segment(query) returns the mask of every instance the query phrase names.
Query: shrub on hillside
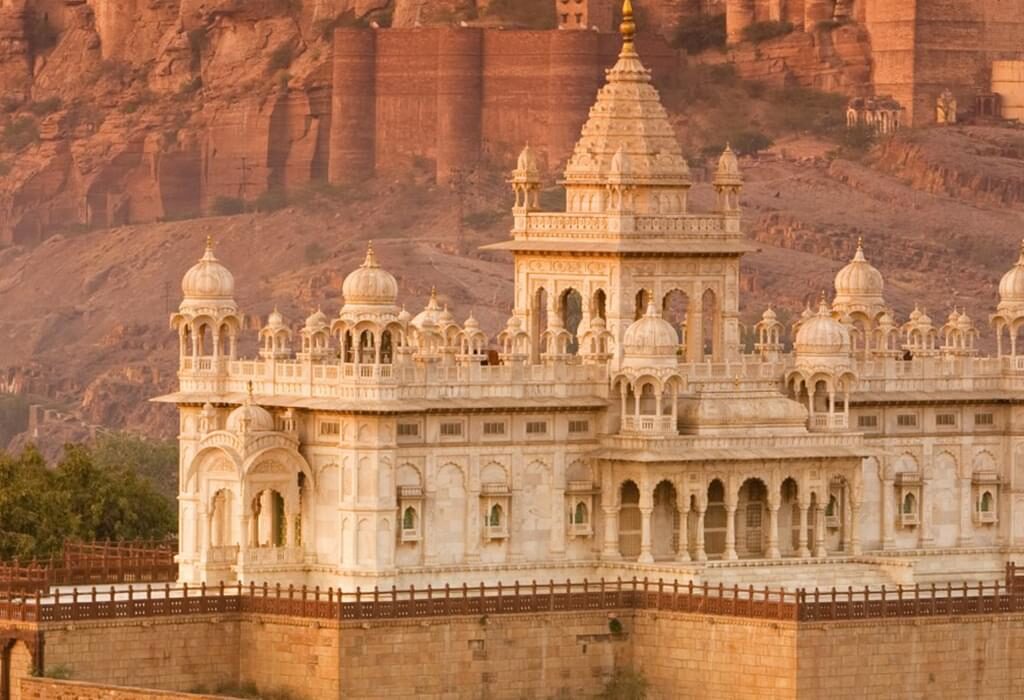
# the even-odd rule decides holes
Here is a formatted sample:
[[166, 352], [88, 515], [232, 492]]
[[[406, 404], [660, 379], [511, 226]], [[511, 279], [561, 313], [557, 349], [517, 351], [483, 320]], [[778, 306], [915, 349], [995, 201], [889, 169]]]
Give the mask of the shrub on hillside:
[[59, 39], [59, 35], [57, 31], [49, 22], [47, 16], [41, 16], [33, 15], [28, 25], [28, 30], [27, 37], [29, 45], [34, 52], [38, 53], [47, 51], [55, 47]]
[[293, 47], [287, 43], [283, 43], [274, 49], [270, 56], [268, 66], [271, 71], [275, 71], [285, 70], [290, 67], [294, 57]]
[[694, 55], [710, 49], [721, 49], [725, 47], [727, 35], [725, 14], [711, 16], [703, 15], [696, 18], [686, 20], [680, 24], [673, 39], [674, 46], [683, 49], [689, 54]]
[[755, 155], [761, 151], [771, 147], [774, 142], [772, 138], [762, 132], [756, 131], [744, 131], [737, 134], [730, 139], [731, 147], [740, 156]]
[[744, 40], [755, 43], [759, 43], [790, 34], [794, 28], [793, 23], [786, 21], [764, 21], [753, 23], [744, 29], [743, 34]]
[[830, 93], [811, 88], [799, 87], [788, 87], [769, 91], [767, 98], [773, 107], [767, 114], [765, 118], [775, 133], [792, 133], [807, 132], [822, 136], [834, 135], [841, 129], [846, 129], [846, 99], [843, 95]]
[[223, 196], [219, 196], [214, 199], [212, 206], [212, 211], [215, 215], [222, 216], [229, 216], [244, 213], [245, 209], [245, 202], [240, 198]]
[[58, 97], [54, 96], [43, 100], [32, 102], [28, 108], [33, 114], [40, 117], [48, 115], [61, 109], [62, 105], [62, 100]]
[[846, 156], [858, 156], [862, 155], [871, 149], [877, 139], [877, 133], [872, 127], [865, 125], [858, 125], [853, 127], [846, 129], [839, 133], [838, 141], [841, 153]]
[[288, 205], [288, 198], [284, 190], [275, 188], [266, 191], [257, 198], [255, 204], [255, 209], [260, 212], [268, 213], [282, 209]]
[[0, 143], [4, 148], [14, 151], [18, 151], [39, 141], [39, 133], [38, 128], [34, 118], [25, 116], [13, 120], [4, 127]]

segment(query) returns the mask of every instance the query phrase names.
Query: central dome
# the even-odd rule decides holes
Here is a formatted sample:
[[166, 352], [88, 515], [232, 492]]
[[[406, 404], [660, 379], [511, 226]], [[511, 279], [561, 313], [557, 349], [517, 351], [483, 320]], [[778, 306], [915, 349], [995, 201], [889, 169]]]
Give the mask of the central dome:
[[346, 304], [369, 305], [394, 305], [397, 299], [398, 291], [397, 282], [393, 275], [381, 268], [377, 262], [371, 242], [367, 249], [367, 253], [364, 262], [359, 268], [348, 275], [343, 283], [342, 290], [344, 298]]
[[880, 272], [866, 260], [863, 249], [862, 242], [858, 241], [856, 253], [852, 261], [844, 267], [837, 273], [834, 283], [836, 291], [836, 297], [835, 302], [841, 305], [847, 303], [854, 302], [883, 304], [884, 281]]
[[213, 253], [212, 240], [208, 238], [205, 252], [199, 262], [189, 269], [183, 278], [181, 287], [185, 300], [221, 300], [228, 301], [232, 299], [234, 291], [234, 278], [230, 271], [220, 263]]
[[645, 315], [631, 324], [627, 329], [623, 337], [624, 354], [628, 357], [669, 357], [675, 359], [679, 345], [679, 338], [673, 326], [662, 318], [653, 300], [648, 305]]
[[798, 355], [839, 355], [848, 353], [850, 346], [850, 336], [846, 327], [831, 316], [828, 307], [823, 297], [819, 305], [818, 313], [808, 318], [801, 324], [795, 340], [795, 349]]

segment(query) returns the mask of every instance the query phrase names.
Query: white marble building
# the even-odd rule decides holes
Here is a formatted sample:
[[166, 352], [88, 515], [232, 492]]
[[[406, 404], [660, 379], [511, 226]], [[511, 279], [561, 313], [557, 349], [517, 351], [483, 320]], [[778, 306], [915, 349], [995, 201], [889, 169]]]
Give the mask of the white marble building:
[[397, 307], [398, 286], [370, 248], [363, 264], [343, 281], [344, 304], [333, 319], [317, 310], [296, 334], [276, 311], [259, 332], [259, 358], [238, 358], [235, 344], [244, 328], [231, 274], [209, 249], [183, 279], [184, 300], [170, 321], [181, 337], [180, 391], [161, 399], [180, 408], [180, 572], [185, 581], [261, 581], [347, 587], [633, 575], [708, 581], [730, 570], [736, 580], [786, 584], [990, 575], [1024, 543], [1024, 343], [1024, 255], [1002, 280], [992, 325], [1000, 340], [996, 357], [978, 357], [974, 322], [955, 310], [942, 325], [918, 309], [900, 326], [885, 301], [883, 279], [862, 251], [835, 277], [835, 294], [786, 330], [770, 308], [757, 326], [753, 352], [745, 352], [738, 318], [740, 257], [754, 248], [740, 232], [741, 175], [735, 155], [726, 149], [715, 173], [716, 209], [702, 214], [689, 210], [690, 174], [650, 78], [634, 50], [628, 15], [621, 57], [609, 73], [565, 172], [566, 212], [539, 210], [540, 170], [527, 146], [511, 179], [515, 194], [513, 238], [490, 248], [511, 251], [515, 262], [515, 311], [497, 337], [489, 339], [472, 316], [460, 324], [433, 296], [415, 317]]

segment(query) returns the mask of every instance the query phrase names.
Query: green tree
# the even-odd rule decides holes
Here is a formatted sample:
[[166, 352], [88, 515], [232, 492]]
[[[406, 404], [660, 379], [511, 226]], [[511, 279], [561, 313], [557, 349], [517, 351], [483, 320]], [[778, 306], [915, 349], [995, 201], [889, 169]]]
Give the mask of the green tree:
[[129, 464], [120, 464], [109, 456], [120, 454], [109, 447], [101, 448], [99, 459], [91, 446], [67, 444], [63, 457], [54, 469], [49, 468], [39, 452], [31, 445], [15, 456], [0, 452], [0, 558], [44, 558], [59, 553], [66, 539], [106, 540], [161, 539], [176, 531], [176, 513], [173, 501], [159, 492]]

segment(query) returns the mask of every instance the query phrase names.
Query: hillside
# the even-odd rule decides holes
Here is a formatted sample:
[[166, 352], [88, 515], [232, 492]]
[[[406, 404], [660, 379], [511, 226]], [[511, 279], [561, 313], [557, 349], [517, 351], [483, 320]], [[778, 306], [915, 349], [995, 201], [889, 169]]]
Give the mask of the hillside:
[[[0, 343], [5, 349], [3, 365], [39, 369], [51, 394], [87, 423], [135, 429], [159, 436], [174, 435], [174, 413], [145, 399], [173, 387], [177, 339], [166, 327], [167, 314], [178, 303], [180, 277], [200, 254], [206, 234], [215, 236], [218, 255], [236, 275], [239, 303], [254, 328], [276, 306], [295, 323], [320, 305], [330, 316], [338, 312], [343, 277], [360, 263], [367, 239], [373, 239], [381, 261], [400, 280], [401, 300], [413, 313], [423, 306], [433, 284], [461, 321], [472, 309], [490, 334], [497, 332], [510, 310], [512, 268], [506, 256], [478, 251], [478, 246], [507, 236], [509, 196], [499, 175], [481, 175], [466, 184], [464, 196], [414, 175], [404, 180], [378, 181], [347, 190], [309, 188], [286, 208], [267, 214], [255, 213], [55, 236], [37, 248], [12, 247], [0, 252]], [[1012, 190], [1005, 180], [1024, 176], [1024, 163], [1007, 155], [994, 155], [982, 145], [1021, 138], [1017, 131], [972, 128], [921, 139], [916, 133], [884, 145], [862, 161], [824, 158], [828, 144], [812, 139], [791, 139], [757, 159], [745, 159], [744, 228], [763, 248], [744, 261], [744, 321], [750, 324], [770, 301], [784, 320], [829, 286], [835, 272], [851, 257], [857, 237], [863, 235], [870, 260], [886, 275], [887, 297], [902, 319], [917, 302], [939, 320], [953, 304], [965, 307], [982, 329], [994, 305], [997, 281], [1011, 263], [1024, 228], [1022, 202], [993, 204], [994, 193]], [[925, 166], [892, 176], [894, 153], [903, 148], [906, 160], [941, 163], [950, 143], [961, 144], [961, 171], [967, 174], [997, 158], [1005, 176], [958, 198], [921, 189]], [[708, 185], [695, 186], [694, 208], [710, 207], [712, 191]], [[254, 352], [256, 331], [249, 329], [242, 351]], [[979, 163], [962, 154], [980, 148]], [[551, 189], [545, 199], [557, 203], [559, 190]]]
[[[343, 277], [361, 261], [367, 239], [374, 239], [382, 262], [399, 278], [404, 302], [416, 312], [434, 284], [461, 321], [472, 310], [494, 334], [511, 309], [510, 259], [477, 248], [508, 235], [510, 198], [504, 179], [515, 154], [493, 153], [451, 184], [436, 185], [434, 163], [419, 154], [359, 185], [327, 185], [322, 154], [330, 111], [332, 30], [378, 24], [549, 28], [554, 20], [547, 0], [433, 0], [421, 6], [417, 0], [160, 0], [137, 4], [133, 15], [111, 0], [0, 0], [0, 242], [0, 295], [0, 392], [22, 393], [54, 410], [43, 417], [49, 449], [99, 427], [128, 428], [166, 437], [175, 434], [174, 412], [145, 401], [174, 385], [175, 339], [165, 321], [178, 302], [180, 277], [199, 255], [207, 234], [217, 239], [217, 254], [237, 275], [239, 301], [252, 326], [242, 352], [253, 352], [255, 329], [275, 305], [296, 323], [317, 307], [336, 314]], [[845, 97], [789, 84], [794, 69], [806, 83], [845, 89], [864, 73], [865, 43], [855, 24], [831, 29], [829, 51], [801, 32], [692, 57], [662, 52], [659, 85], [684, 151], [699, 179], [728, 141], [745, 154], [744, 230], [764, 247], [744, 264], [744, 321], [753, 322], [770, 301], [785, 320], [822, 291], [863, 235], [870, 259], [887, 275], [889, 300], [903, 317], [918, 300], [939, 320], [952, 304], [963, 305], [981, 326], [993, 307], [996, 281], [1010, 263], [1024, 230], [1024, 131], [980, 126], [908, 131], [877, 144], [845, 129]], [[647, 27], [667, 36], [685, 19], [680, 0], [643, 2]], [[0, 437], [26, 430], [20, 400], [0, 411]], [[396, 151], [420, 137], [395, 110], [376, 115], [402, 131]], [[501, 103], [496, 130], [537, 117], [524, 107], [515, 115]], [[698, 184], [692, 201], [697, 209], [711, 207], [711, 188]], [[557, 208], [560, 194], [551, 171], [545, 202]], [[572, 97], [584, 115], [593, 93], [578, 88]], [[534, 84], [510, 73], [507, 80], [529, 93]]]

